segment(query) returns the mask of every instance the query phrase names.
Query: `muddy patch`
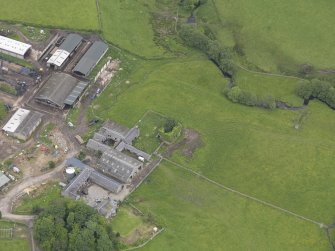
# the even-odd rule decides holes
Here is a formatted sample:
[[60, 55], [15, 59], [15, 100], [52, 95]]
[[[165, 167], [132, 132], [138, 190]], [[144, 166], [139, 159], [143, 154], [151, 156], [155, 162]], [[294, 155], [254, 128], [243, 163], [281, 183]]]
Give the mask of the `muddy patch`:
[[203, 146], [203, 142], [199, 133], [192, 129], [187, 128], [183, 130], [183, 135], [181, 140], [175, 143], [168, 146], [166, 152], [164, 153], [164, 157], [168, 158], [172, 156], [172, 155], [175, 151], [179, 151], [186, 157], [187, 157], [191, 158], [194, 154], [197, 149]]

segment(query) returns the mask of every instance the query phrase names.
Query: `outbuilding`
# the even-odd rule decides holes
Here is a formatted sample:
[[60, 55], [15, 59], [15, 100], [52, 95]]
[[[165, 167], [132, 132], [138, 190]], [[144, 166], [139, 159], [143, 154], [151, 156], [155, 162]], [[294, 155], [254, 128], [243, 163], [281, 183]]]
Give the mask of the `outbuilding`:
[[62, 109], [66, 106], [73, 106], [79, 99], [81, 95], [89, 84], [89, 82], [81, 81], [74, 77], [68, 74], [58, 72], [54, 72], [47, 80], [35, 97], [36, 101], [47, 105], [55, 108]]
[[32, 46], [29, 44], [24, 43], [13, 39], [7, 38], [9, 37], [0, 36], [0, 53], [6, 54], [17, 58], [24, 59], [26, 55], [28, 55], [30, 51]]
[[40, 124], [42, 120], [43, 115], [41, 113], [20, 108], [13, 114], [13, 115], [3, 128], [3, 131], [9, 135], [17, 138], [24, 141], [28, 139]]
[[84, 38], [77, 34], [69, 34], [64, 41], [48, 60], [47, 65], [56, 69], [61, 69], [65, 64], [68, 60], [75, 52], [81, 44]]
[[87, 77], [93, 69], [99, 62], [106, 53], [108, 50], [108, 46], [104, 43], [100, 41], [97, 41], [93, 43], [93, 44], [84, 55], [80, 60], [73, 70], [73, 73], [78, 74], [76, 75]]

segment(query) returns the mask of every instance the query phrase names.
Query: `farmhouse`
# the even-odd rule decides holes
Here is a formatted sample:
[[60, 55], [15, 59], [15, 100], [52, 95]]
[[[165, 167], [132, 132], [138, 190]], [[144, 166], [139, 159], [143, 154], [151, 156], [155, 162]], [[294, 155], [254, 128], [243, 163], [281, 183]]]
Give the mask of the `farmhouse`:
[[93, 44], [84, 55], [78, 63], [73, 70], [74, 73], [81, 76], [88, 76], [92, 70], [99, 62], [108, 50], [108, 46], [104, 43], [100, 41], [97, 41], [93, 43]]
[[4, 173], [0, 172], [0, 189], [1, 189], [8, 183], [9, 183], [10, 180]]
[[28, 44], [18, 41], [2, 36], [0, 36], [0, 52], [8, 55], [22, 59], [30, 52], [32, 46]]
[[76, 34], [69, 34], [64, 41], [48, 60], [47, 63], [48, 67], [52, 67], [56, 69], [61, 69], [65, 64], [68, 60], [75, 52], [81, 44], [83, 39], [80, 35]]
[[68, 74], [62, 73], [56, 73], [52, 74], [38, 93], [35, 97], [36, 101], [62, 110], [66, 106], [73, 106], [79, 99], [81, 95], [89, 84], [89, 82], [81, 81], [75, 78]]
[[12, 136], [22, 140], [27, 140], [32, 134], [42, 121], [42, 114], [38, 112], [19, 108], [10, 119], [3, 128], [3, 131]]

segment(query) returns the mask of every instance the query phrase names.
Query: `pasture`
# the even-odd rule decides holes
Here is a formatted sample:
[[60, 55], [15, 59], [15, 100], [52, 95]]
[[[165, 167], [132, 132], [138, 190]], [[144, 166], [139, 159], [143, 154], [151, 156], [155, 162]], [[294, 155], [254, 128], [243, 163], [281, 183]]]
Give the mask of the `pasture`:
[[160, 166], [139, 189], [130, 198], [131, 202], [143, 212], [153, 214], [154, 219], [166, 228], [163, 232], [141, 250], [248, 250], [305, 250], [329, 250], [329, 245], [324, 232], [317, 226], [300, 220], [243, 198], [239, 197], [217, 187], [185, 171], [166, 162], [162, 162]]
[[109, 41], [121, 47], [122, 48], [146, 57], [160, 56], [164, 53], [164, 49], [157, 46], [154, 40], [154, 33], [151, 21], [152, 18], [150, 12], [150, 8], [155, 4], [155, 0], [143, 1], [136, 1], [128, 0], [124, 1], [118, 0], [113, 1], [105, 0], [99, 0], [102, 19], [102, 25], [104, 37]]
[[[310, 0], [306, 1], [302, 0], [292, 1], [287, 0], [281, 1], [268, 1], [258, 0], [254, 1], [244, 0], [235, 1], [231, 0], [215, 0], [215, 6], [204, 6], [204, 8], [213, 8], [202, 13], [208, 18], [213, 22], [213, 26], [218, 32], [218, 37], [228, 45], [233, 37], [238, 40], [245, 53], [247, 60], [263, 69], [267, 71], [288, 71], [300, 64], [310, 64], [318, 68], [334, 68], [335, 49], [329, 41], [334, 41], [335, 37], [333, 26], [335, 19], [333, 12], [335, 6], [335, 2], [330, 0], [312, 1]], [[208, 15], [212, 15], [216, 12], [219, 17], [219, 22]], [[212, 1], [208, 1], [210, 5], [212, 5]]]
[[28, 0], [30, 1], [22, 0], [12, 0], [10, 1], [0, 0], [0, 19], [6, 21], [32, 24], [44, 27], [59, 27], [68, 29], [87, 30], [98, 30], [99, 28], [98, 18], [95, 0], [59, 0], [55, 1], [49, 0]]
[[[219, 182], [256, 197], [327, 224], [333, 222], [335, 203], [329, 195], [335, 192], [335, 188], [331, 185], [335, 175], [332, 168], [334, 149], [335, 136], [331, 125], [335, 122], [330, 109], [321, 103], [312, 101], [308, 109], [308, 115], [298, 131], [293, 128], [294, 122], [301, 114], [297, 112], [277, 109], [273, 111], [247, 107], [232, 103], [222, 96], [221, 92], [226, 82], [214, 65], [205, 60], [183, 60], [170, 62], [168, 60], [159, 64], [155, 62], [137, 61], [137, 67], [133, 68], [133, 73], [111, 84], [107, 89], [94, 103], [95, 113], [105, 119], [110, 118], [128, 126], [134, 125], [144, 112], [153, 108], [157, 111], [181, 122], [185, 128], [191, 128], [199, 132], [204, 143], [203, 147], [197, 150], [192, 158], [188, 158], [177, 152], [172, 158], [178, 162], [186, 165]], [[111, 97], [111, 93], [115, 93], [115, 88], [120, 92], [116, 98]], [[131, 82], [130, 86], [126, 83], [125, 78]]]

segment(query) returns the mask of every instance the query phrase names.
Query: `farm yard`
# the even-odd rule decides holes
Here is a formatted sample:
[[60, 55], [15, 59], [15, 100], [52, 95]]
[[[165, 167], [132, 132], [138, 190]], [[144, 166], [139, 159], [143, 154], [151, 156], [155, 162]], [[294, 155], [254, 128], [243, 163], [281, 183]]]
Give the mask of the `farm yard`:
[[[108, 55], [121, 60], [120, 70], [102, 93], [93, 100], [87, 111], [87, 122], [99, 117], [103, 122], [112, 119], [129, 128], [136, 124], [140, 127], [141, 135], [133, 145], [152, 154], [160, 144], [157, 135], [157, 129], [163, 126], [166, 117], [180, 122], [188, 133], [193, 133], [199, 141], [189, 154], [185, 149], [185, 145], [177, 144], [160, 150], [156, 157], [165, 157], [159, 166], [127, 200], [111, 223], [126, 243], [133, 244], [129, 239], [132, 234], [149, 226], [142, 219], [133, 215], [127, 203], [131, 203], [147, 215], [151, 215], [154, 223], [166, 229], [140, 250], [329, 250], [330, 246], [324, 226], [333, 226], [335, 202], [332, 196], [335, 192], [333, 162], [335, 142], [333, 110], [320, 101], [311, 100], [307, 106], [300, 109], [265, 109], [240, 105], [232, 102], [226, 98], [223, 92], [230, 80], [203, 54], [182, 44], [174, 29], [174, 24], [186, 23], [189, 13], [177, 5], [177, 1], [162, 1], [98, 0], [101, 22], [101, 35], [112, 45]], [[232, 50], [232, 59], [235, 69], [233, 80], [242, 89], [263, 96], [271, 95], [276, 100], [301, 108], [304, 100], [297, 96], [296, 90], [301, 80], [300, 67], [307, 64], [317, 71], [324, 70], [333, 71], [335, 51], [330, 42], [334, 40], [332, 2], [326, 0], [316, 3], [309, 1], [277, 1], [273, 2], [217, 0], [209, 1], [194, 11], [199, 28]], [[71, 16], [46, 15], [46, 10], [51, 8], [51, 2], [34, 0], [31, 4], [40, 10], [35, 16], [22, 11], [12, 15], [12, 10], [23, 1], [13, 1], [0, 11], [1, 17], [6, 20], [78, 30], [100, 30], [96, 1], [59, 1], [55, 4], [60, 8], [72, 12]], [[31, 212], [34, 205], [27, 196], [22, 204], [15, 211], [21, 213]], [[69, 112], [68, 120], [77, 125], [81, 107]], [[50, 198], [59, 196], [59, 191], [50, 189]], [[90, 138], [97, 127], [93, 126], [84, 138]], [[49, 201], [38, 195], [36, 203]], [[251, 196], [254, 200], [233, 192], [232, 190]], [[166, 32], [165, 40], [160, 38], [161, 32]], [[326, 74], [322, 77], [332, 79], [334, 75]], [[293, 77], [272, 74], [291, 74]]]

